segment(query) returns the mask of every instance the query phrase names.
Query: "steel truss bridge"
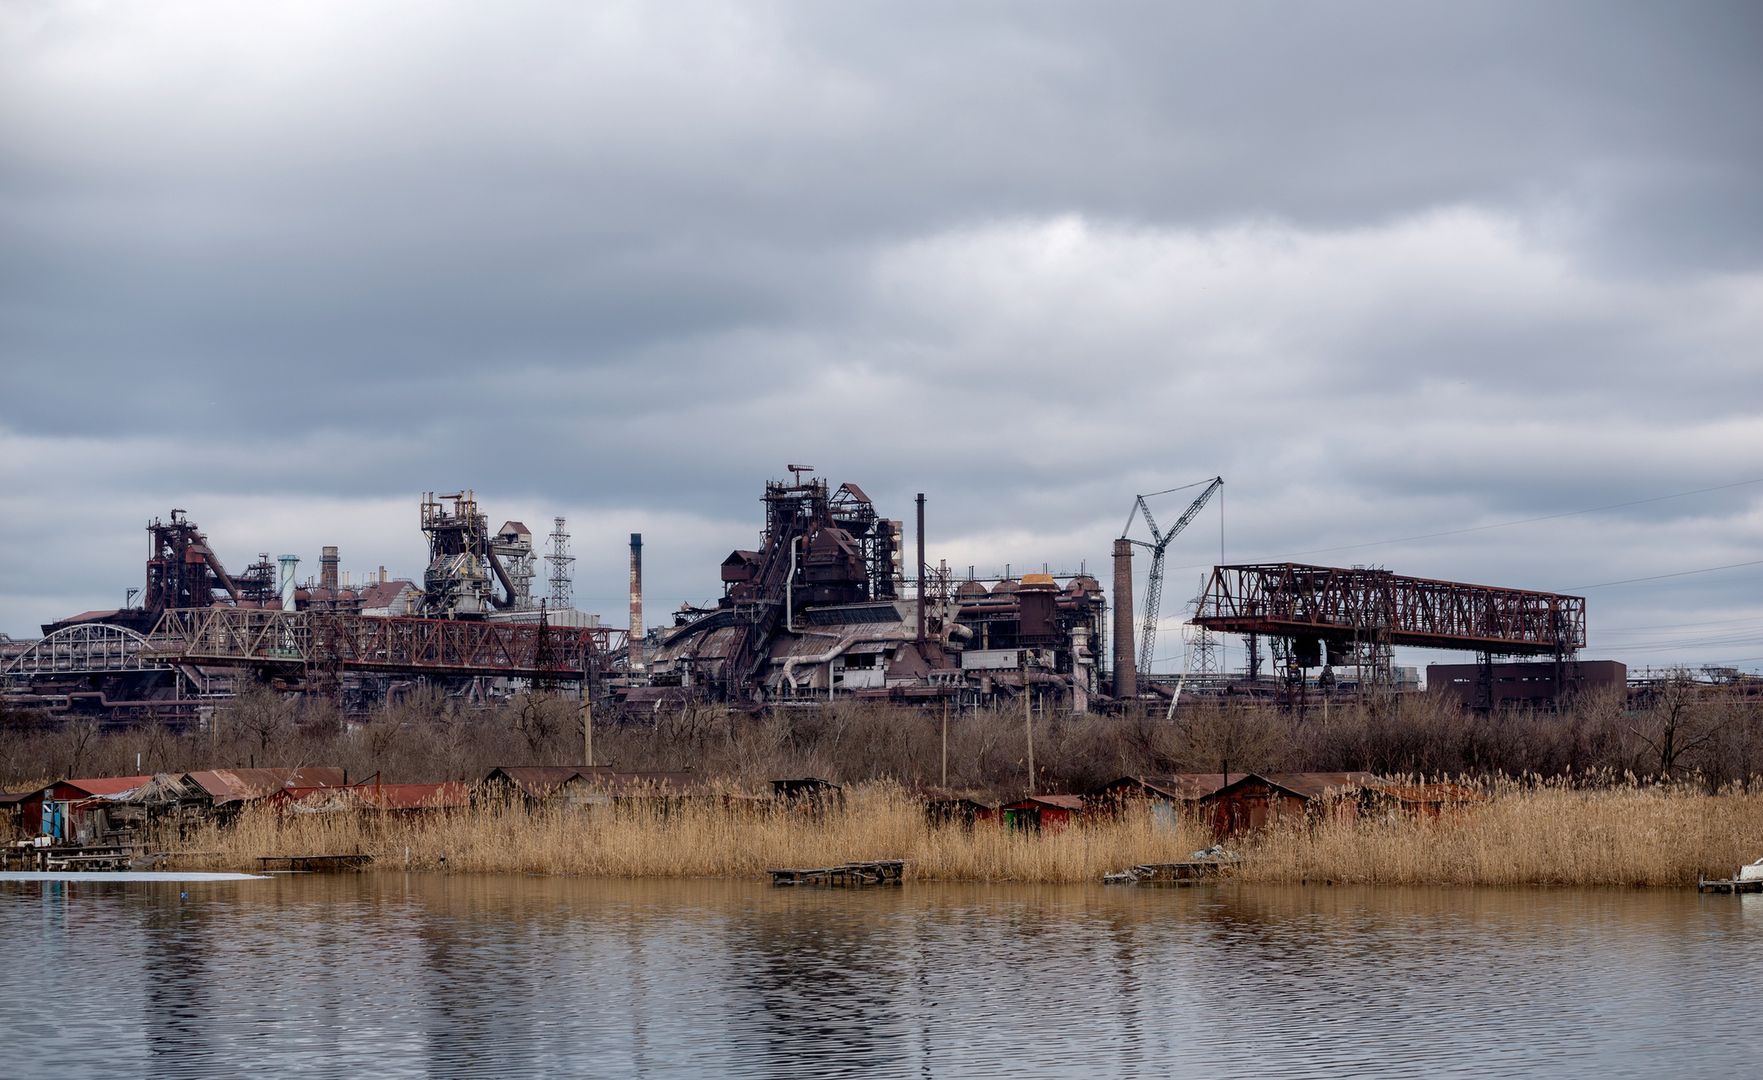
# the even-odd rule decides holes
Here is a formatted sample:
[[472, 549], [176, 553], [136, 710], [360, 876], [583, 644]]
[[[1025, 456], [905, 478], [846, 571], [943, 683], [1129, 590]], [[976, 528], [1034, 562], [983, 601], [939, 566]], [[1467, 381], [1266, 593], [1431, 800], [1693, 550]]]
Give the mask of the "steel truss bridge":
[[520, 623], [369, 616], [328, 612], [217, 607], [166, 610], [147, 638], [150, 654], [172, 664], [278, 667], [450, 676], [518, 678], [561, 682], [576, 681], [608, 669], [613, 655], [624, 648], [625, 631], [606, 627], [567, 627]]
[[1290, 563], [1214, 566], [1192, 623], [1214, 631], [1348, 644], [1375, 640], [1388, 644], [1495, 654], [1567, 657], [1586, 645], [1586, 613], [1584, 597], [1409, 577], [1374, 568], [1338, 568]]
[[102, 622], [69, 626], [13, 651], [0, 664], [0, 675], [13, 692], [47, 680], [126, 673], [180, 673], [193, 676], [222, 668], [283, 672], [351, 672], [486, 678], [515, 678], [558, 683], [576, 682], [606, 671], [626, 643], [623, 629], [368, 616], [325, 612], [215, 607], [166, 610], [148, 635]]

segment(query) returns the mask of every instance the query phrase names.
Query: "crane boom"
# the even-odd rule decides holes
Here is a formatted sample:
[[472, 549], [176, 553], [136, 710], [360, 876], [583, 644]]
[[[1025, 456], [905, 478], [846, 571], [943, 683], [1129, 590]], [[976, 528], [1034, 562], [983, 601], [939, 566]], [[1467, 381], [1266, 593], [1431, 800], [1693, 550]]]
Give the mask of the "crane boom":
[[1222, 485], [1222, 477], [1213, 477], [1170, 529], [1166, 532], [1159, 532], [1146, 500], [1148, 496], [1138, 496], [1126, 526], [1130, 529], [1134, 516], [1142, 514], [1151, 530], [1152, 542], [1130, 541], [1151, 551], [1152, 557], [1140, 630], [1138, 669], [1141, 673], [1149, 674], [1154, 655], [1162, 587], [1164, 555], [1171, 541], [1187, 527]]

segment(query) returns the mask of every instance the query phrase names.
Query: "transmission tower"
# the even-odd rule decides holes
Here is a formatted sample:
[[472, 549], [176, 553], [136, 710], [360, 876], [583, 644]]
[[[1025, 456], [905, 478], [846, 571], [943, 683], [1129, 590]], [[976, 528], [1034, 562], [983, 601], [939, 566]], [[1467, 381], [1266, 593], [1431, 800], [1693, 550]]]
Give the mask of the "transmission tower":
[[572, 570], [575, 559], [569, 552], [569, 534], [566, 530], [564, 516], [554, 517], [554, 527], [550, 535], [551, 551], [545, 558], [549, 565], [550, 605], [554, 610], [568, 610], [572, 602]]
[[[1191, 679], [1201, 680], [1203, 684], [1211, 684], [1221, 673], [1218, 655], [1220, 644], [1217, 637], [1205, 626], [1190, 624], [1186, 670]], [[1197, 611], [1205, 586], [1205, 579], [1201, 581], [1201, 594], [1196, 595], [1193, 604]]]
[[[1121, 535], [1122, 539], [1153, 552], [1140, 631], [1138, 671], [1149, 675], [1154, 656], [1162, 586], [1164, 556], [1169, 543], [1185, 529], [1223, 483], [1221, 476], [1210, 480], [1138, 496]], [[1150, 510], [1147, 499], [1195, 487], [1201, 484], [1206, 485], [1168, 532], [1160, 532]], [[1150, 542], [1128, 538], [1135, 518], [1142, 514], [1153, 538]]]

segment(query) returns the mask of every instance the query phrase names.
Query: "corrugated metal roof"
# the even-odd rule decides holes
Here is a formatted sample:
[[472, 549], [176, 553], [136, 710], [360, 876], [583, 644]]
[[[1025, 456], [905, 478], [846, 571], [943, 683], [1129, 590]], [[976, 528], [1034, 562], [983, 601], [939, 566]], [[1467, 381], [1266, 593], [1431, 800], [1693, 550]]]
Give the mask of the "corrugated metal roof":
[[66, 785], [92, 797], [115, 796], [139, 787], [152, 779], [150, 775], [140, 776], [84, 778], [62, 780], [55, 786]]
[[469, 806], [470, 788], [462, 782], [451, 781], [436, 783], [360, 784], [342, 788], [303, 788], [289, 789], [288, 794], [296, 809], [307, 812], [369, 809], [382, 810], [455, 809]]
[[1366, 788], [1382, 790], [1388, 783], [1376, 774], [1367, 772], [1306, 772], [1302, 773], [1243, 774], [1240, 778], [1232, 780], [1229, 785], [1203, 797], [1207, 799], [1233, 791], [1250, 782], [1261, 782], [1306, 800], [1316, 799], [1328, 794]]
[[584, 778], [587, 786], [593, 790], [626, 797], [648, 795], [663, 796], [692, 794], [706, 791], [708, 784], [702, 775], [688, 771], [633, 771], [600, 773]]
[[1067, 794], [1034, 794], [1004, 805], [1002, 809], [1027, 809], [1035, 806], [1052, 807], [1072, 811], [1083, 811], [1084, 805], [1082, 796]]
[[262, 798], [286, 788], [344, 787], [344, 772], [341, 768], [323, 767], [284, 767], [207, 770], [188, 773], [187, 779], [202, 789], [216, 805]]
[[1108, 790], [1123, 786], [1140, 785], [1149, 791], [1175, 800], [1190, 801], [1198, 799], [1223, 787], [1227, 777], [1222, 773], [1181, 773], [1160, 776], [1126, 775], [1092, 790], [1092, 795], [1099, 795]]
[[484, 779], [484, 784], [508, 783], [529, 796], [539, 798], [548, 797], [565, 785], [580, 778], [585, 774], [592, 775], [599, 771], [582, 766], [509, 766], [494, 768]]
[[1455, 783], [1441, 782], [1420, 784], [1386, 784], [1379, 787], [1380, 791], [1404, 803], [1480, 802], [1485, 797], [1474, 789]]
[[704, 657], [721, 659], [745, 627], [737, 626], [723, 626], [700, 633], [679, 633], [657, 648], [651, 656], [651, 660], [674, 660], [684, 657]]

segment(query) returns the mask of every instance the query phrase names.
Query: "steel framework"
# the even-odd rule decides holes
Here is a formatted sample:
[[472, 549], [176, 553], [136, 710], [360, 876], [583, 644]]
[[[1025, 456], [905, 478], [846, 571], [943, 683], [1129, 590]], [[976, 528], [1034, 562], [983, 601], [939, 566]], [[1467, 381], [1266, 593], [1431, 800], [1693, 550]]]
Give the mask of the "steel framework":
[[1193, 623], [1217, 631], [1348, 644], [1376, 639], [1394, 645], [1477, 651], [1492, 654], [1566, 656], [1586, 645], [1584, 597], [1400, 576], [1381, 569], [1337, 568], [1289, 563], [1215, 566]]
[[605, 672], [614, 653], [623, 647], [624, 631], [606, 627], [559, 627], [531, 624], [351, 615], [329, 612], [215, 607], [166, 611], [147, 640], [151, 654], [162, 662], [263, 666], [301, 666], [321, 669], [527, 678], [560, 681], [580, 680], [589, 670]]
[[65, 627], [33, 643], [7, 663], [0, 674], [22, 676], [57, 673], [136, 671], [168, 667], [168, 663], [151, 655], [151, 647], [147, 638], [129, 628], [101, 623], [87, 623]]

